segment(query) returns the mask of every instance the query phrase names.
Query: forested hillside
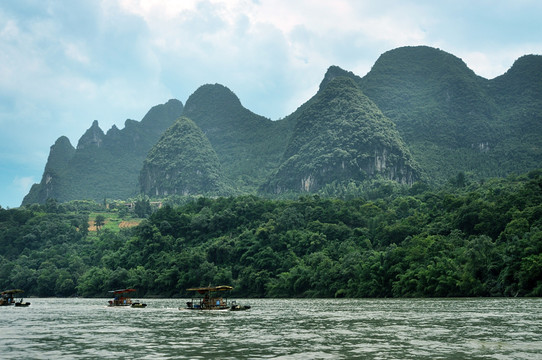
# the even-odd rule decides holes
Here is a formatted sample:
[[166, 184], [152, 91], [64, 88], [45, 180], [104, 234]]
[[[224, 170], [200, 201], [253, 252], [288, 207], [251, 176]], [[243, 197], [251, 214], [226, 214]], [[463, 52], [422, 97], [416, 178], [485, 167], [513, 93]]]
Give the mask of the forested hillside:
[[27, 196], [23, 200], [22, 204], [43, 203], [50, 197], [62, 202], [71, 200], [90, 199], [98, 201], [105, 198], [125, 199], [138, 195], [138, 181], [143, 162], [148, 152], [168, 127], [182, 114], [183, 106], [179, 100], [171, 100], [164, 104], [154, 106], [140, 122], [129, 119], [125, 121], [125, 127], [121, 130], [114, 126], [105, 134], [99, 126], [98, 121], [94, 121], [89, 129], [80, 137], [76, 150], [66, 137], [60, 137], [51, 148], [48, 160], [40, 183], [34, 185]]
[[398, 48], [382, 54], [368, 74], [362, 78], [351, 74], [365, 94], [394, 122], [416, 160], [426, 172], [433, 183], [441, 184], [460, 172], [465, 172], [480, 179], [523, 172], [540, 167], [542, 147], [542, 124], [539, 113], [542, 106], [542, 56], [527, 56], [519, 59], [505, 75], [490, 80], [479, 77], [460, 59], [441, 50], [423, 46]]
[[218, 156], [223, 172], [222, 181], [228, 185], [230, 194], [238, 194], [255, 193], [258, 188], [278, 165], [291, 133], [292, 121], [288, 119], [273, 121], [256, 114], [243, 107], [237, 96], [227, 87], [217, 84], [212, 85], [208, 84], [200, 87], [188, 98], [183, 115], [195, 122], [205, 134]]
[[221, 194], [225, 192], [222, 170], [216, 153], [202, 131], [189, 118], [181, 117], [165, 132], [157, 143], [153, 146], [144, 162], [140, 177], [141, 193], [147, 194], [158, 197], [165, 197], [169, 195], [195, 195], [203, 193], [212, 194]]
[[[250, 196], [211, 199], [199, 196], [182, 206], [164, 206], [134, 228], [97, 227], [97, 231], [88, 231], [88, 220], [99, 226], [97, 211], [102, 205], [77, 202], [61, 204], [49, 199], [46, 204], [0, 211], [0, 288], [23, 288], [28, 295], [43, 296], [61, 295], [104, 296], [108, 290], [121, 287], [137, 287], [141, 296], [185, 296], [187, 287], [212, 284], [232, 284], [237, 296], [296, 297], [531, 296], [542, 296], [542, 171], [534, 171], [525, 175], [475, 182], [460, 174], [445, 189], [434, 191], [418, 183], [409, 188], [390, 181], [376, 181], [368, 191], [341, 199], [309, 195], [293, 200], [273, 200]], [[110, 211], [120, 214], [123, 208]]]
[[534, 166], [539, 166], [542, 154], [542, 56], [536, 55], [529, 55], [519, 58], [505, 74], [490, 81], [489, 92], [494, 98], [500, 110], [501, 117], [499, 146], [495, 146], [495, 153], [498, 160], [498, 166], [506, 171], [522, 172], [527, 168]]
[[372, 179], [377, 175], [401, 183], [410, 185], [420, 178], [420, 170], [404, 144], [393, 123], [382, 114], [379, 110], [360, 90], [350, 78], [339, 77], [330, 81], [299, 114], [296, 124], [278, 170], [271, 178], [267, 185], [269, 190], [278, 194], [285, 191], [306, 192], [314, 192], [333, 182], [338, 183], [360, 182]]
[[[192, 121], [201, 131], [218, 158], [222, 194], [234, 196], [248, 194], [285, 198], [305, 194], [335, 195], [348, 192], [350, 187], [365, 188], [380, 177], [411, 184], [418, 179], [432, 186], [441, 186], [461, 173], [478, 180], [527, 172], [542, 167], [542, 55], [524, 55], [503, 75], [490, 80], [477, 76], [461, 59], [444, 51], [425, 46], [396, 48], [382, 54], [368, 73], [362, 77], [334, 66], [328, 69], [317, 93], [284, 119], [273, 121], [247, 110], [233, 91], [219, 84], [201, 86], [187, 99], [185, 108], [177, 99], [153, 108], [141, 122], [128, 120], [122, 130], [113, 127], [105, 135], [96, 121], [81, 138], [76, 150], [63, 136], [53, 145], [41, 182], [33, 186], [22, 204], [43, 203], [50, 197], [62, 202], [76, 199], [135, 198], [142, 189], [144, 195], [160, 197], [165, 193], [150, 188], [140, 174], [148, 152], [165, 132], [181, 115]], [[189, 168], [194, 164], [189, 157], [178, 158], [179, 149], [162, 155], [163, 159], [171, 159], [170, 167]], [[199, 195], [214, 196], [216, 188], [199, 187]], [[191, 141], [186, 142], [187, 152], [193, 147]]]

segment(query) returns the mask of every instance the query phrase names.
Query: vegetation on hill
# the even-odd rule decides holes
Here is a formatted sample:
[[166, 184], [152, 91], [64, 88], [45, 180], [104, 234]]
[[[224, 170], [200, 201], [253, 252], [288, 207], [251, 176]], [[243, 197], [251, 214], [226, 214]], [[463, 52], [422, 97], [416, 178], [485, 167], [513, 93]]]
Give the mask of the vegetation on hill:
[[[147, 153], [169, 126], [182, 115], [191, 119], [204, 134], [217, 156], [221, 168], [219, 179], [226, 195], [256, 194], [285, 198], [308, 192], [329, 194], [352, 193], [352, 188], [364, 188], [380, 177], [410, 183], [420, 177], [430, 185], [443, 185], [450, 178], [461, 172], [477, 180], [523, 173], [540, 167], [542, 156], [542, 84], [542, 56], [532, 55], [521, 57], [506, 74], [490, 80], [478, 76], [460, 59], [439, 49], [418, 46], [394, 49], [383, 54], [364, 78], [334, 66], [330, 67], [321, 84], [318, 93], [284, 119], [273, 121], [246, 110], [232, 91], [221, 85], [203, 85], [190, 96], [185, 107], [176, 99], [153, 108], [141, 122], [127, 120], [124, 129], [111, 128], [105, 135], [96, 123], [84, 134], [75, 151], [67, 139], [60, 138], [53, 147], [40, 184], [34, 185], [22, 204], [43, 203], [49, 197], [62, 202], [76, 199], [129, 198], [137, 195], [139, 189], [146, 189], [148, 184], [137, 184]], [[217, 192], [202, 186], [200, 195], [213, 196]], [[192, 165], [190, 157], [184, 157], [185, 164], [175, 163], [175, 167]], [[166, 193], [155, 190], [151, 193], [161, 196]], [[162, 157], [178, 159], [174, 153]]]
[[496, 100], [500, 113], [501, 122], [499, 142], [494, 150], [495, 156], [498, 160], [498, 167], [505, 171], [518, 173], [534, 167], [538, 167], [542, 158], [542, 80], [542, 55], [529, 55], [519, 58], [505, 74], [494, 79], [489, 82], [489, 92]]
[[422, 46], [418, 47], [403, 47], [389, 51], [381, 55], [371, 70], [359, 83], [366, 94], [389, 116], [393, 119], [404, 134], [407, 141], [428, 141], [437, 143], [444, 147], [459, 148], [494, 140], [491, 123], [495, 121], [495, 104], [487, 93], [486, 80], [475, 75], [462, 60], [441, 50]]
[[[98, 231], [88, 232], [89, 215], [102, 206], [85, 202], [61, 204], [49, 199], [45, 204], [0, 211], [0, 288], [23, 288], [28, 295], [46, 296], [59, 295], [105, 296], [108, 290], [123, 287], [135, 287], [146, 296], [186, 296], [185, 289], [192, 286], [214, 284], [232, 284], [237, 296], [296, 297], [542, 296], [542, 170], [527, 174], [477, 183], [460, 173], [442, 190], [432, 190], [420, 184], [404, 188], [393, 182], [379, 182], [380, 191], [346, 199], [329, 198], [311, 195], [292, 200], [272, 200], [249, 196], [210, 199], [203, 196], [178, 207], [164, 206], [134, 228], [103, 227]], [[120, 208], [108, 210], [120, 214]]]
[[232, 194], [256, 193], [258, 188], [278, 165], [289, 138], [292, 125], [289, 119], [273, 121], [255, 114], [243, 107], [236, 95], [228, 88], [218, 84], [212, 85], [208, 84], [200, 87], [190, 96], [186, 103], [184, 115], [192, 120], [202, 129], [218, 156], [224, 175], [223, 181], [227, 182]]
[[217, 155], [201, 130], [189, 119], [185, 117], [181, 117], [165, 132], [157, 143], [153, 146], [144, 162], [140, 177], [141, 192], [150, 196], [163, 197], [170, 194], [191, 195], [204, 193], [211, 194], [219, 194], [224, 192], [221, 169]]
[[55, 144], [51, 146], [50, 151], [42, 179], [41, 184], [34, 184], [29, 192], [25, 197], [22, 204], [44, 203], [49, 198], [56, 197], [60, 191], [65, 191], [69, 185], [67, 181], [65, 174], [67, 168], [76, 151], [67, 137], [62, 136], [56, 140]]
[[430, 181], [441, 184], [458, 172], [465, 172], [479, 179], [529, 171], [540, 166], [542, 129], [539, 119], [542, 102], [540, 80], [542, 74], [541, 57], [533, 56], [519, 59], [507, 74], [490, 81], [475, 75], [462, 60], [441, 50], [424, 46], [399, 48], [384, 53], [365, 77], [361, 78], [351, 74], [365, 94], [395, 123], [414, 157], [427, 174]]
[[66, 137], [61, 137], [51, 148], [49, 158], [41, 182], [34, 185], [23, 201], [23, 205], [28, 205], [34, 203], [43, 203], [50, 197], [62, 202], [73, 200], [90, 199], [99, 201], [105, 197], [110, 198], [125, 199], [138, 194], [138, 181], [143, 161], [151, 147], [156, 143], [164, 131], [182, 114], [183, 104], [177, 100], [171, 100], [164, 104], [153, 107], [140, 122], [126, 119], [125, 126], [121, 131], [114, 125], [105, 135], [95, 120], [92, 125], [79, 140], [77, 148], [75, 150]]
[[285, 191], [314, 192], [333, 182], [361, 181], [371, 179], [378, 173], [383, 177], [406, 184], [411, 184], [419, 178], [419, 171], [391, 121], [384, 116], [379, 110], [360, 90], [350, 78], [338, 77], [328, 83], [305, 109], [299, 114], [292, 136], [283, 156], [282, 164], [267, 186], [272, 191], [279, 193]]

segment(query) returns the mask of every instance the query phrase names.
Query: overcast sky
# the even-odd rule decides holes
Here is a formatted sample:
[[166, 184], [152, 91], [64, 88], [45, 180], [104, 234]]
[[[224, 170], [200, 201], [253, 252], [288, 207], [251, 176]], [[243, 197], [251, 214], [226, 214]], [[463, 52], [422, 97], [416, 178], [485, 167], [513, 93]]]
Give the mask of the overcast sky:
[[0, 3], [0, 204], [3, 208], [19, 206], [32, 184], [40, 181], [51, 145], [62, 135], [67, 136], [75, 147], [80, 136], [97, 120], [104, 132], [114, 125], [122, 129], [127, 118], [140, 120], [151, 107], [175, 97], [183, 102], [200, 86], [207, 83], [220, 83], [230, 88], [251, 111], [275, 120], [286, 116], [314, 94], [328, 67], [334, 64], [363, 77], [383, 52], [405, 45], [426, 45], [436, 47], [461, 58], [478, 75], [490, 79], [506, 72], [517, 58], [526, 54], [542, 54], [542, 0], [454, 0], [450, 1], [378, 0], [81, 0], [60, 1], [35, 0], [5, 0]]

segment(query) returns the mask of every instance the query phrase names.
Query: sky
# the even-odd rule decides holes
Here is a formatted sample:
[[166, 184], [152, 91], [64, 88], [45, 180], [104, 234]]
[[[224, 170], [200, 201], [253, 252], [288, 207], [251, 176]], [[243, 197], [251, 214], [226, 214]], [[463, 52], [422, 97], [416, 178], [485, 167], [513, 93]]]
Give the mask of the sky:
[[490, 79], [505, 73], [521, 55], [542, 53], [542, 0], [332, 0], [52, 0], [5, 0], [0, 3], [0, 207], [9, 208], [18, 207], [32, 184], [40, 182], [51, 146], [61, 136], [67, 136], [75, 148], [79, 139], [96, 119], [104, 133], [114, 125], [122, 130], [126, 119], [141, 120], [151, 107], [175, 98], [183, 102], [201, 85], [218, 83], [226, 86], [238, 96], [243, 106], [260, 115], [276, 120], [286, 116], [315, 94], [328, 66], [336, 65], [363, 77], [382, 53], [403, 46], [426, 45], [441, 49], [462, 59], [477, 75]]

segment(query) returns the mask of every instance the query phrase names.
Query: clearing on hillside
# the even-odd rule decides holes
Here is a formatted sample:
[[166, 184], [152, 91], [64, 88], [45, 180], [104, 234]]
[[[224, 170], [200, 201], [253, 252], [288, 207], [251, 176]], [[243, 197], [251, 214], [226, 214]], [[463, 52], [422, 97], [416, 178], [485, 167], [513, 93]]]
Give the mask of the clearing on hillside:
[[119, 228], [127, 228], [134, 227], [138, 225], [139, 225], [140, 221], [136, 221], [135, 220], [131, 221], [121, 221], [119, 224]]

